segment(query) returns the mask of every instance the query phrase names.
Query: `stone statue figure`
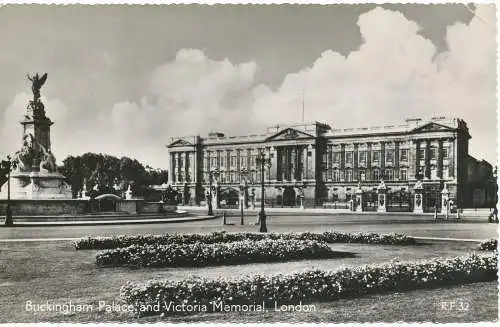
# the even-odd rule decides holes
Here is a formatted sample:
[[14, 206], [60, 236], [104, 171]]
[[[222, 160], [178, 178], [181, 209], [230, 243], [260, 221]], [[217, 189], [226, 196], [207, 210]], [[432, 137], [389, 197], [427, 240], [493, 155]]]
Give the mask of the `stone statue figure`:
[[38, 73], [32, 76], [27, 75], [28, 78], [32, 83], [33, 100], [28, 104], [27, 109], [27, 113], [26, 118], [32, 118], [30, 117], [41, 119], [45, 118], [45, 114], [44, 105], [40, 99], [40, 90], [46, 81], [47, 77], [47, 73], [40, 77]]
[[56, 159], [55, 157], [50, 150], [47, 151], [41, 144], [40, 147], [42, 150], [42, 159], [40, 163], [40, 171], [44, 170], [50, 173], [56, 172], [57, 167], [56, 163]]
[[34, 140], [32, 133], [28, 133], [23, 136], [23, 144], [20, 150], [15, 153], [13, 159], [17, 164], [20, 171], [31, 171], [33, 162], [33, 160], [36, 156], [35, 150], [33, 146]]
[[40, 97], [40, 90], [46, 81], [47, 77], [47, 73], [46, 73], [40, 77], [38, 73], [32, 76], [28, 75], [27, 74], [27, 78], [32, 82], [32, 90], [34, 98], [33, 97], [33, 102], [38, 102]]

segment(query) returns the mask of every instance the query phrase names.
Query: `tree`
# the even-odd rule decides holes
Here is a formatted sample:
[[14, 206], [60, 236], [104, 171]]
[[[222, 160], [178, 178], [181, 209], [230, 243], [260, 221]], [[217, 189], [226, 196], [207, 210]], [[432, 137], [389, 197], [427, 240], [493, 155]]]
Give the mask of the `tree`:
[[[146, 169], [138, 160], [125, 157], [118, 158], [113, 156], [93, 153], [86, 153], [80, 156], [68, 156], [64, 161], [60, 171], [66, 176], [66, 181], [72, 188], [73, 197], [77, 197], [78, 192], [82, 189], [84, 181], [89, 192], [97, 185], [97, 191], [92, 191], [90, 196], [108, 193], [120, 193], [126, 190], [130, 184], [134, 195], [142, 196], [147, 193], [148, 185], [158, 185], [168, 181], [168, 175], [167, 171], [146, 166]], [[118, 191], [114, 190], [116, 185], [118, 186]]]

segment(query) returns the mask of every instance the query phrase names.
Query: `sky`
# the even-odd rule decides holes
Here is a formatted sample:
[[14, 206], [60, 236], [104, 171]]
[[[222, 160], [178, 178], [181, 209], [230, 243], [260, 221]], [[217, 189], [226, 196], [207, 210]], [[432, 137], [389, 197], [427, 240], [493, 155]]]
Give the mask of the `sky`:
[[41, 91], [47, 114], [55, 123], [51, 128], [52, 150], [59, 163], [67, 156], [93, 152], [132, 157], [155, 168], [168, 168], [168, 153], [165, 146], [174, 136], [205, 135], [210, 131], [223, 131], [227, 136], [265, 132], [265, 127], [279, 123], [301, 122], [302, 98], [305, 106], [305, 120], [325, 122], [334, 128], [362, 127], [403, 123], [406, 118], [443, 116], [463, 118], [468, 124], [471, 136], [469, 151], [474, 157], [496, 163], [496, 22], [494, 5], [363, 5], [206, 6], [194, 5], [160, 6], [69, 6], [7, 5], [0, 8], [0, 157], [20, 149], [22, 129], [19, 122], [32, 95], [26, 73], [48, 72], [48, 79]]

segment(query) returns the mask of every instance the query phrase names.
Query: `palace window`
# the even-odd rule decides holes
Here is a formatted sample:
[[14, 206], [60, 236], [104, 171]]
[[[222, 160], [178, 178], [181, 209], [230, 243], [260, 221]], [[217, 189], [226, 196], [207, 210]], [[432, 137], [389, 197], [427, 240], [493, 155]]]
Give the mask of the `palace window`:
[[333, 172], [333, 181], [335, 182], [339, 182], [340, 180], [340, 171], [338, 169], [334, 169]]
[[366, 173], [364, 169], [360, 170], [359, 171], [359, 180], [361, 181], [365, 181], [366, 179]]
[[333, 152], [333, 163], [338, 164], [340, 163], [340, 152]]
[[258, 155], [252, 155], [250, 156], [251, 166], [253, 166], [253, 167], [257, 166], [256, 160], [257, 156]]
[[408, 149], [401, 149], [400, 152], [400, 161], [408, 161]]
[[237, 162], [236, 158], [237, 160], [236, 156], [231, 156], [231, 167], [236, 167], [236, 162]]
[[353, 162], [353, 153], [352, 151], [348, 151], [347, 153], [346, 151], [346, 164], [352, 164]]
[[373, 169], [372, 172], [372, 180], [379, 180], [380, 178], [380, 173], [379, 169]]
[[215, 157], [211, 157], [210, 160], [210, 166], [212, 167], [216, 167], [217, 165], [217, 158]]
[[358, 155], [359, 157], [359, 164], [364, 165], [366, 165], [367, 157], [367, 152], [365, 151], [359, 151]]
[[386, 152], [385, 158], [386, 156], [386, 162], [389, 163], [394, 163], [394, 150], [392, 149], [388, 149]]
[[209, 162], [207, 157], [205, 157], [203, 161], [203, 166], [204, 170], [208, 170], [208, 162]]
[[245, 156], [240, 156], [240, 166], [242, 167], [246, 167], [247, 165], [247, 157]]
[[391, 168], [387, 169], [385, 169], [384, 179], [387, 180], [393, 180], [394, 178], [394, 170]]
[[348, 182], [353, 180], [353, 173], [352, 169], [346, 169], [345, 174], [346, 172], [346, 181], [348, 181]]
[[433, 146], [433, 147], [430, 148], [430, 159], [432, 160], [436, 160], [437, 158], [437, 148]]
[[380, 151], [378, 150], [372, 152], [372, 162], [375, 163], [379, 163], [380, 161]]
[[449, 151], [448, 147], [444, 147], [442, 150], [442, 153], [443, 159], [448, 159], [449, 157]]
[[418, 160], [425, 160], [425, 149], [421, 148], [419, 148], [417, 154]]
[[400, 171], [400, 179], [403, 180], [407, 180], [408, 178], [407, 173], [407, 169], [403, 168]]

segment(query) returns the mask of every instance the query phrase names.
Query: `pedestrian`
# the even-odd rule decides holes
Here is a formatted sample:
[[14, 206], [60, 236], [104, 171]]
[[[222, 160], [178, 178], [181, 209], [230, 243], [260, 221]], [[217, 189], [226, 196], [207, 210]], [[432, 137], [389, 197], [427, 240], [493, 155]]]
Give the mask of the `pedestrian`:
[[494, 220], [495, 223], [498, 223], [499, 222], [498, 217], [498, 211], [496, 205], [493, 210], [493, 215], [495, 219]]

